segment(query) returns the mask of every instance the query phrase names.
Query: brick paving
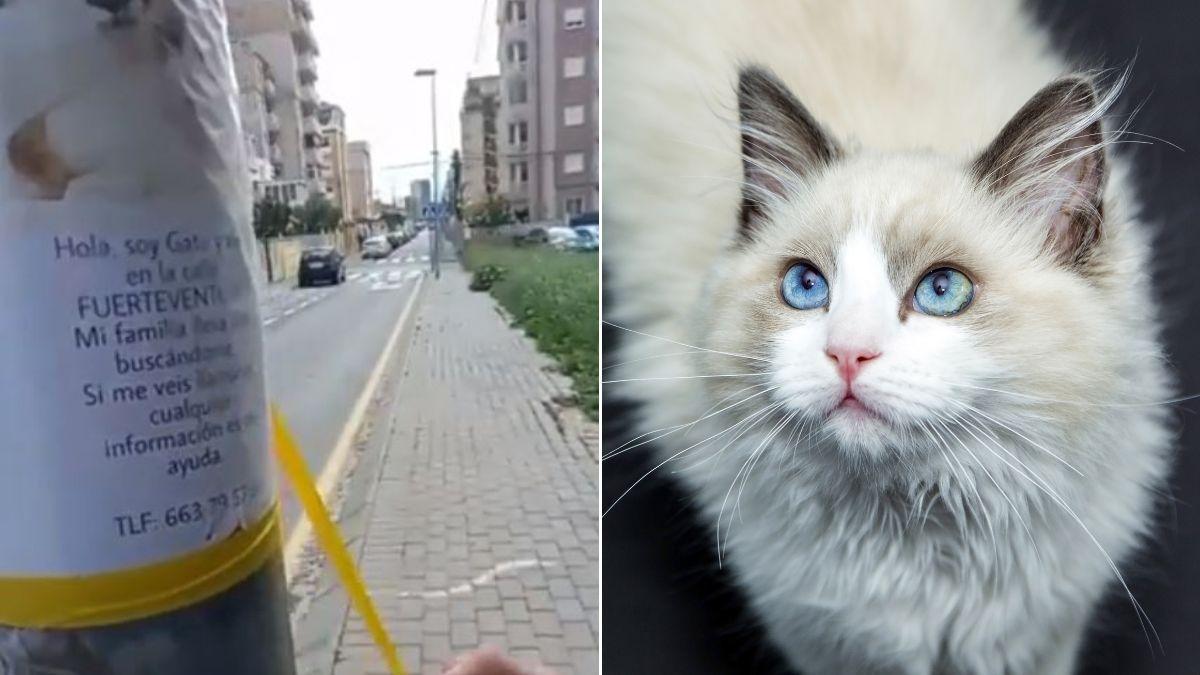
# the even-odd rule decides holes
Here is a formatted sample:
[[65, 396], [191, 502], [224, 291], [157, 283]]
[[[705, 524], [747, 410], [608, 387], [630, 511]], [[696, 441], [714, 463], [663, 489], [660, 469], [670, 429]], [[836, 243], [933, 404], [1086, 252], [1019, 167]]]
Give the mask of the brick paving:
[[[393, 422], [366, 531], [360, 568], [410, 672], [440, 673], [447, 657], [484, 644], [497, 644], [522, 661], [543, 663], [562, 675], [598, 673], [598, 592], [599, 578], [597, 429], [574, 410], [562, 410], [554, 403], [569, 393], [569, 384], [523, 334], [509, 327], [488, 295], [467, 290], [468, 276], [454, 265], [446, 265], [441, 281], [429, 284], [397, 390]], [[343, 626], [335, 675], [387, 673], [360, 618], [351, 611]]]

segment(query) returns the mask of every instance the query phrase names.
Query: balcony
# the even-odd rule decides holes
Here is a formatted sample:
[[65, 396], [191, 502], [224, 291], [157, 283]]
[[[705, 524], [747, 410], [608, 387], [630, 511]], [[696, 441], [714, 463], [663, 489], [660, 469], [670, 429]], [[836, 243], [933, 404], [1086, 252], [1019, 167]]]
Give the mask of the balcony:
[[319, 47], [314, 33], [308, 20], [302, 17], [298, 17], [293, 27], [292, 34], [293, 42], [297, 52], [303, 54], [309, 52], [315, 54], [319, 54]]
[[302, 84], [311, 84], [318, 79], [317, 62], [313, 51], [302, 51], [299, 56], [298, 74]]
[[310, 0], [293, 0], [293, 8], [296, 15], [300, 16], [309, 21], [312, 21], [314, 17]]
[[303, 119], [303, 129], [307, 134], [311, 134], [319, 137], [321, 134], [321, 129], [315, 115], [306, 115]]

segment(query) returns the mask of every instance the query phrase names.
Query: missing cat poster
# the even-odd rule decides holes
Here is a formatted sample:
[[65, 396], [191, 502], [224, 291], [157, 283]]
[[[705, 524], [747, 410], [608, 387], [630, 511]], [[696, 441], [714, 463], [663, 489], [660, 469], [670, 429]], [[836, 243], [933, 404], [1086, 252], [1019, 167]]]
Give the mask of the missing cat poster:
[[[170, 637], [171, 617], [242, 594], [244, 602], [279, 603], [274, 621], [261, 605], [245, 614], [247, 639], [274, 641], [245, 672], [287, 672], [291, 658], [278, 557], [278, 521], [269, 445], [260, 321], [254, 288], [250, 190], [245, 169], [222, 3], [218, 0], [0, 0], [0, 368], [0, 604], [0, 646], [0, 672], [101, 663], [118, 674], [123, 666], [105, 661], [138, 640], [136, 625]], [[136, 659], [123, 665], [131, 672], [243, 672], [210, 659], [236, 657], [211, 637], [194, 630], [167, 661]], [[208, 655], [185, 666], [185, 651], [221, 649], [222, 657]]]

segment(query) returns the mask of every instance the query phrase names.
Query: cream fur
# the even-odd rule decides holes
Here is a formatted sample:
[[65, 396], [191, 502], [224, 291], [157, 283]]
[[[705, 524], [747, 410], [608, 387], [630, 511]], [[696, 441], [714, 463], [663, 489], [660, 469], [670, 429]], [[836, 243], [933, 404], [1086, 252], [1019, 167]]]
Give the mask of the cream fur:
[[[1151, 250], [1121, 158], [1110, 154], [1102, 237], [1093, 274], [1066, 267], [1043, 250], [1050, 224], [993, 198], [966, 168], [1027, 99], [1069, 69], [1014, 2], [733, 0], [608, 0], [605, 5], [604, 115], [605, 257], [609, 318], [628, 329], [610, 388], [641, 403], [640, 424], [667, 469], [677, 469], [710, 523], [724, 562], [731, 567], [773, 639], [797, 670], [812, 673], [1070, 673], [1092, 609], [1148, 527], [1156, 489], [1168, 471], [1170, 436], [1162, 401], [1171, 395], [1146, 268]], [[735, 95], [738, 67], [749, 62], [769, 67], [848, 150], [845, 160], [789, 186], [751, 242], [735, 244], [742, 175]], [[828, 414], [840, 397], [840, 385], [823, 345], [839, 330], [880, 343], [882, 354], [862, 371], [860, 397], [881, 412], [887, 423]], [[976, 301], [960, 318], [937, 318], [905, 312], [905, 291], [931, 265], [950, 260], [978, 281]], [[797, 257], [811, 260], [826, 274], [833, 299], [828, 310], [791, 310], [777, 298], [782, 264]]]

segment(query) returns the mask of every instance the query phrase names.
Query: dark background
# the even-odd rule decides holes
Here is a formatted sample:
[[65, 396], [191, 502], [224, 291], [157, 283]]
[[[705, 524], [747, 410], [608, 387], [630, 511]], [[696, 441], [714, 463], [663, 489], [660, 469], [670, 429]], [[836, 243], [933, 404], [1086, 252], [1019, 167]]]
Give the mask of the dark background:
[[[1093, 2], [1033, 2], [1038, 18], [1052, 29], [1058, 44], [1081, 66], [1122, 68], [1133, 63], [1132, 76], [1122, 102], [1126, 114], [1144, 102], [1130, 130], [1168, 140], [1184, 150], [1165, 144], [1122, 146], [1133, 160], [1146, 221], [1161, 229], [1153, 275], [1165, 303], [1166, 339], [1183, 394], [1200, 394], [1200, 351], [1193, 348], [1200, 331], [1200, 111], [1200, 2], [1104, 0]], [[752, 673], [787, 672], [717, 565], [709, 536], [696, 523], [683, 494], [664, 480], [647, 479], [603, 520], [603, 577], [604, 671], [612, 675]], [[1164, 500], [1154, 541], [1123, 570], [1161, 637], [1164, 653], [1150, 651], [1126, 596], [1114, 589], [1095, 621], [1082, 658], [1083, 672], [1092, 675], [1200, 675], [1200, 414], [1199, 400], [1175, 406], [1182, 432], [1171, 489], [1175, 500]], [[631, 452], [604, 463], [604, 509], [652, 466], [647, 452]], [[630, 436], [630, 406], [606, 392], [604, 420], [605, 448], [610, 451]], [[621, 336], [606, 325], [605, 344], [612, 347]]]

